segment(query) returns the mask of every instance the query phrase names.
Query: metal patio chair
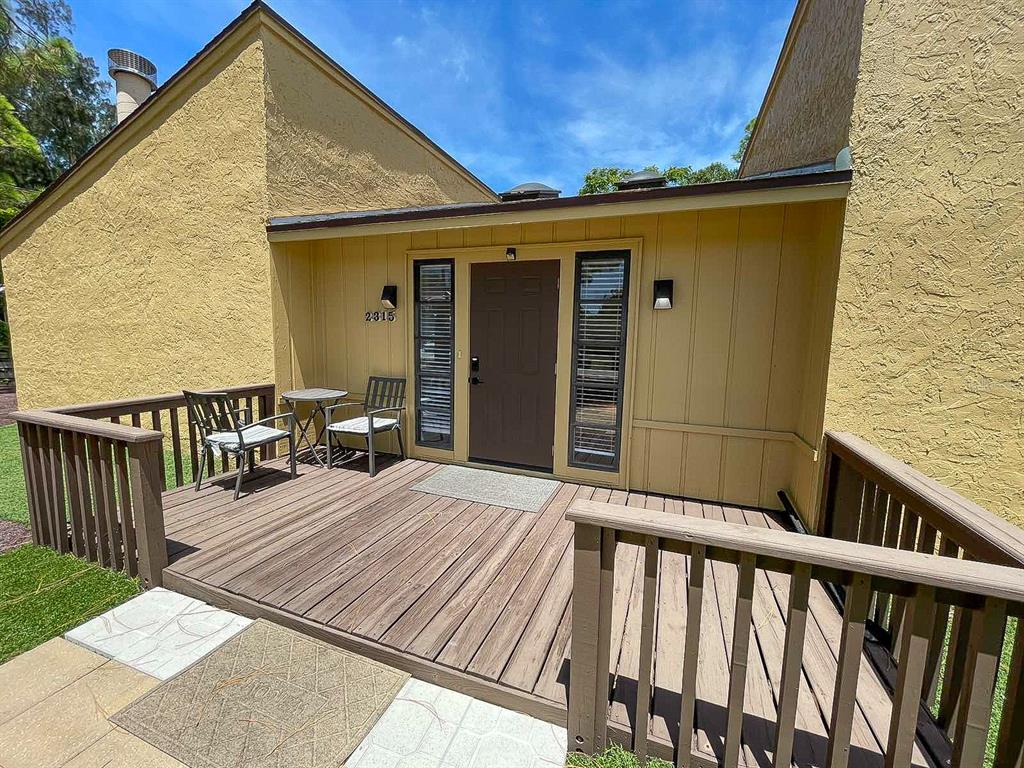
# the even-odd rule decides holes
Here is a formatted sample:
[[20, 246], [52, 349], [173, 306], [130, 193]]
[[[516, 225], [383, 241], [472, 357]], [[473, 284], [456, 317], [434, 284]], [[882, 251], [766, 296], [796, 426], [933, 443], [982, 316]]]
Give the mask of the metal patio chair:
[[[402, 378], [377, 377], [371, 376], [367, 383], [365, 401], [361, 403], [349, 402], [330, 406], [325, 409], [327, 426], [326, 433], [328, 468], [333, 466], [332, 436], [346, 435], [359, 437], [366, 440], [370, 477], [376, 476], [376, 463], [374, 436], [381, 433], [396, 431], [401, 459], [406, 459], [402, 434], [402, 417], [404, 412], [406, 380]], [[332, 423], [333, 412], [343, 408], [357, 408], [362, 411], [362, 415]], [[390, 412], [393, 416], [382, 415]]]
[[[289, 412], [267, 417], [248, 424], [239, 414], [250, 410], [235, 407], [228, 394], [220, 392], [205, 392], [183, 391], [190, 418], [199, 430], [202, 445], [195, 490], [200, 490], [208, 454], [215, 455], [222, 451], [237, 458], [238, 472], [235, 487], [234, 499], [238, 500], [246, 464], [246, 456], [250, 454], [250, 466], [255, 468], [255, 457], [251, 455], [259, 447], [287, 439], [289, 443], [289, 454], [292, 480], [296, 477], [295, 417], [293, 413]], [[279, 420], [285, 420], [288, 424], [287, 430], [269, 426]]]

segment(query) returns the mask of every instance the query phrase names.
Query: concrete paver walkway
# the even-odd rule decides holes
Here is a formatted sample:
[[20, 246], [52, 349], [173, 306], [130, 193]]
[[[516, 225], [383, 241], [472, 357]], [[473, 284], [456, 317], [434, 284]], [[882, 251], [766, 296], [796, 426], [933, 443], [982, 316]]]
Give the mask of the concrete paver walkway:
[[[160, 588], [140, 596], [68, 633], [76, 642], [58, 637], [0, 666], [0, 768], [186, 768], [190, 767], [115, 725], [108, 719], [239, 632], [251, 621]], [[566, 729], [420, 681], [410, 679], [349, 759], [347, 768], [556, 768], [565, 764]], [[99, 653], [80, 644], [91, 644]]]

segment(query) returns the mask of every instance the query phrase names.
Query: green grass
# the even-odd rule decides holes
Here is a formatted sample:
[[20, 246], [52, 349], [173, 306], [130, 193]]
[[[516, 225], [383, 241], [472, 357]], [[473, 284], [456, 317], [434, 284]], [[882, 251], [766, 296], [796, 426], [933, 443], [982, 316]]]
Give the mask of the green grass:
[[599, 755], [589, 756], [574, 752], [568, 754], [566, 764], [567, 768], [672, 768], [671, 764], [657, 758], [650, 758], [642, 766], [634, 754], [617, 745], [612, 745]]
[[26, 544], [0, 556], [0, 663], [55, 637], [137, 594], [140, 589], [138, 581], [121, 573], [111, 571], [68, 555], [61, 555], [47, 548]]
[[17, 425], [0, 426], [0, 520], [8, 520], [28, 525], [28, 511]]

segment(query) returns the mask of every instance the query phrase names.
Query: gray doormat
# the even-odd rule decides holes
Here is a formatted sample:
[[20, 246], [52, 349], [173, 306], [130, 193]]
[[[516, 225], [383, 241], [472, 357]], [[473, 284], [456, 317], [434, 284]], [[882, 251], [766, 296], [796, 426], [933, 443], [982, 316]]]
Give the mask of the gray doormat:
[[331, 768], [341, 766], [409, 679], [407, 674], [266, 621], [259, 620], [176, 677], [164, 682], [112, 718], [113, 722], [193, 768]]
[[541, 511], [547, 501], [560, 485], [559, 481], [458, 466], [447, 466], [412, 487], [413, 490], [513, 509], [535, 512]]

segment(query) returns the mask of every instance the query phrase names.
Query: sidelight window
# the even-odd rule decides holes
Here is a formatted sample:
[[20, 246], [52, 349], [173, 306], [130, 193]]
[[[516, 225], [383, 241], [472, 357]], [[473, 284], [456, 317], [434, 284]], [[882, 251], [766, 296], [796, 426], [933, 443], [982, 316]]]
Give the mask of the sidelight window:
[[569, 462], [572, 466], [612, 471], [618, 471], [621, 440], [624, 369], [625, 362], [629, 256], [629, 251], [578, 252], [576, 259]]
[[454, 262], [450, 260], [416, 261], [414, 271], [416, 398], [416, 441], [418, 445], [449, 450], [453, 448], [454, 354]]

